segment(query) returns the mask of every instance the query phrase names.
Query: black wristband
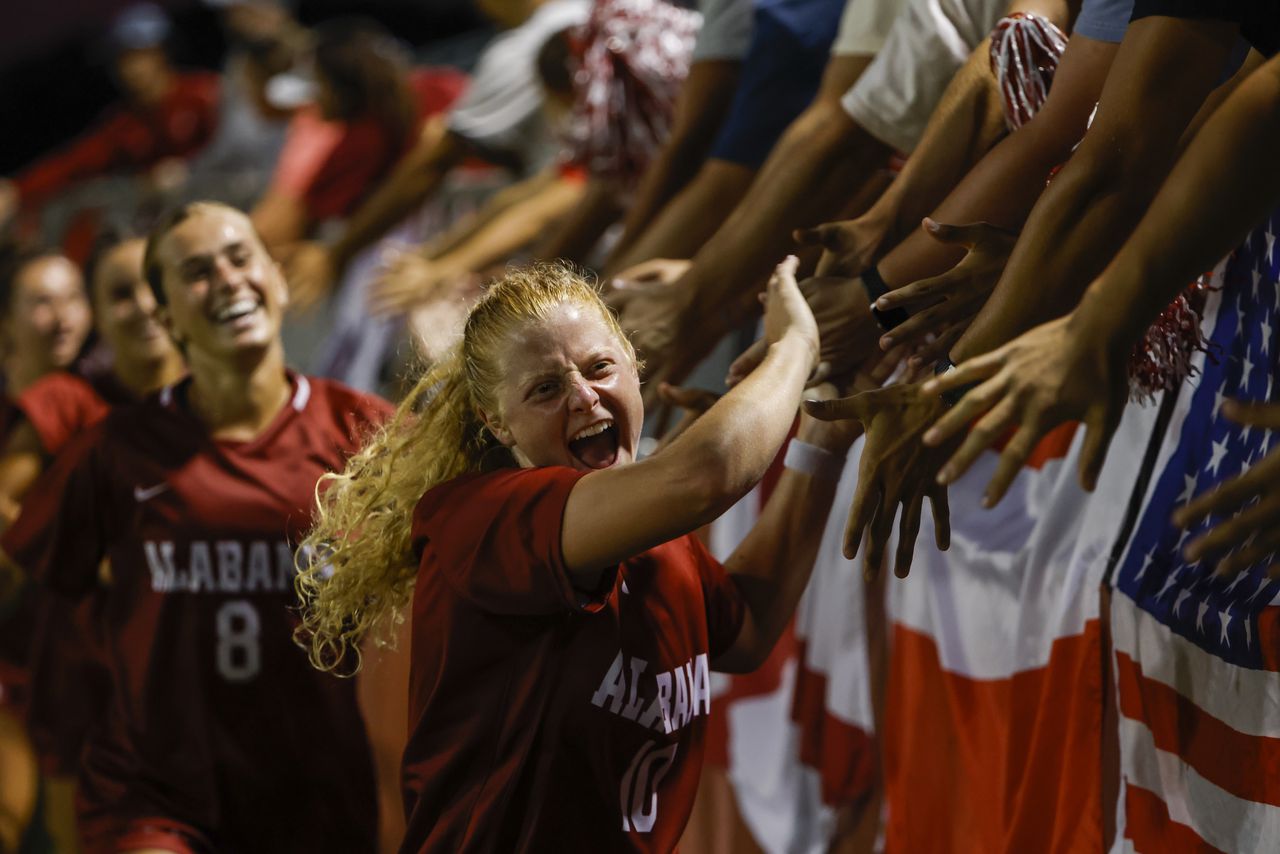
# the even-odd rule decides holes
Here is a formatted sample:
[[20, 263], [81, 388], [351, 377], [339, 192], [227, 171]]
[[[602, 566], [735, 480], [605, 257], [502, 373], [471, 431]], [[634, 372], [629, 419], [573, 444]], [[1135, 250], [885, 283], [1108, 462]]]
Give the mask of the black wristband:
[[[969, 390], [976, 387], [980, 383], [974, 382], [961, 387], [940, 392], [939, 396], [948, 407], [952, 407], [958, 403]], [[941, 376], [955, 367], [949, 356], [945, 356], [934, 364], [933, 372], [935, 376]]]
[[871, 307], [871, 313], [884, 332], [888, 332], [908, 319], [909, 315], [905, 309], [900, 308], [882, 311], [875, 307], [876, 301], [882, 296], [888, 293], [889, 289], [875, 267], [873, 266], [863, 272], [860, 277], [867, 292]]

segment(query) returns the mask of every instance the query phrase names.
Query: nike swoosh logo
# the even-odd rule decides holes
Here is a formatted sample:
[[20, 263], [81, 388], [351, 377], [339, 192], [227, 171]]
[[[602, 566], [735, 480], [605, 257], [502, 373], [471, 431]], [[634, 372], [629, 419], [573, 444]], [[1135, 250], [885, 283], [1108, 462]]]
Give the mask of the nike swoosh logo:
[[147, 501], [156, 496], [166, 491], [170, 488], [169, 483], [162, 483], [146, 488], [135, 486], [133, 491], [133, 495], [136, 501], [140, 503]]

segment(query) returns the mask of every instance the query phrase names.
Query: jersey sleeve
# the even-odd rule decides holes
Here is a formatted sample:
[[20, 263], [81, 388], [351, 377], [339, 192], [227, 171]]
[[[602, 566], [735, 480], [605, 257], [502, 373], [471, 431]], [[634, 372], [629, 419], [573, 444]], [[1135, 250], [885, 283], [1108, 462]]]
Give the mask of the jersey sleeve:
[[583, 473], [562, 466], [505, 471], [459, 478], [426, 493], [415, 511], [413, 543], [461, 595], [485, 611], [513, 615], [542, 615], [581, 610], [599, 610], [608, 599], [616, 572], [604, 573], [599, 590], [588, 593], [572, 587], [561, 549], [561, 528], [568, 495]]
[[34, 383], [17, 398], [15, 405], [34, 429], [45, 452], [51, 456], [57, 455], [71, 439], [104, 417], [110, 408], [86, 382], [68, 374], [52, 374]]
[[100, 561], [106, 553], [109, 532], [118, 528], [109, 516], [119, 503], [110, 498], [100, 446], [101, 430], [93, 429], [72, 441], [38, 480], [23, 502], [21, 513], [0, 539], [0, 548], [36, 581], [69, 598], [81, 599], [95, 588]]
[[685, 538], [697, 566], [705, 601], [710, 655], [713, 660], [728, 651], [737, 640], [745, 617], [745, 604], [739, 589], [729, 577], [721, 563], [712, 556], [704, 544], [696, 536], [689, 534]]

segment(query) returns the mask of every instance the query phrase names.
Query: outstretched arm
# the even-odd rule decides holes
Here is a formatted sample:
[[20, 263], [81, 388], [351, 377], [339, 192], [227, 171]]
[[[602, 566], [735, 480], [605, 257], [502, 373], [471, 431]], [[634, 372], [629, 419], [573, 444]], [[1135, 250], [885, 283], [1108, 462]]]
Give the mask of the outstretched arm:
[[748, 672], [759, 667], [768, 656], [790, 620], [811, 575], [849, 446], [860, 432], [856, 423], [832, 424], [802, 415], [795, 441], [818, 449], [812, 472], [786, 467], [755, 526], [725, 563], [725, 569], [745, 601], [747, 617], [735, 643], [711, 664], [721, 672]]
[[1106, 271], [1088, 289], [1078, 311], [1093, 323], [1133, 343], [1144, 332], [1151, 321], [1185, 286], [1227, 254], [1280, 200], [1280, 165], [1275, 157], [1280, 148], [1280, 60], [1277, 56], [1248, 77], [1213, 115], [1188, 147], [1136, 229]]
[[462, 160], [469, 147], [463, 139], [445, 127], [441, 121], [428, 123], [415, 147], [400, 161], [379, 187], [350, 218], [343, 233], [331, 248], [335, 270], [340, 271], [362, 249], [372, 244], [434, 194], [449, 171]]
[[589, 473], [575, 484], [567, 503], [560, 531], [565, 566], [590, 587], [603, 568], [690, 532], [714, 519], [746, 493], [763, 475], [787, 435], [794, 420], [806, 379], [814, 366], [818, 350], [816, 325], [794, 279], [796, 260], [792, 258], [780, 265], [768, 288], [765, 336], [771, 343], [769, 353], [758, 368], [708, 410], [706, 414], [661, 453], [636, 463]]
[[1001, 279], [988, 302], [951, 353], [956, 361], [990, 350], [1036, 324], [1065, 313], [1075, 305], [1087, 284], [1103, 269], [1140, 219], [1170, 168], [1182, 134], [1213, 87], [1236, 35], [1237, 26], [1225, 21], [1149, 17], [1131, 23], [1102, 92], [1095, 123], [1076, 152], [1036, 204]]
[[534, 245], [534, 258], [550, 260], [565, 259], [578, 264], [584, 263], [608, 228], [618, 220], [622, 210], [620, 201], [621, 189], [614, 181], [594, 177], [588, 179], [577, 203], [559, 222], [554, 224], [543, 240]]
[[540, 182], [538, 190], [507, 206], [491, 217], [481, 217], [476, 228], [448, 251], [428, 261], [409, 257], [376, 283], [369, 295], [370, 310], [380, 314], [397, 314], [411, 309], [434, 295], [439, 284], [451, 282], [470, 273], [477, 273], [492, 265], [506, 260], [572, 211], [582, 198], [585, 187], [578, 181], [552, 175], [548, 181]]
[[1273, 157], [1280, 140], [1280, 60], [1273, 60], [1245, 80], [1212, 117], [1189, 146], [1133, 234], [1102, 275], [1090, 285], [1079, 306], [1070, 315], [1032, 329], [1002, 347], [970, 360], [929, 387], [933, 391], [984, 380], [936, 425], [932, 440], [960, 433], [977, 416], [986, 413], [948, 466], [948, 479], [966, 469], [981, 450], [1015, 423], [1022, 428], [1004, 450], [1000, 473], [993, 482], [993, 494], [998, 497], [1037, 438], [1065, 419], [1084, 419], [1088, 431], [1081, 461], [1081, 481], [1089, 488], [1096, 478], [1127, 395], [1126, 357], [1156, 315], [1201, 272], [1227, 253], [1280, 199], [1280, 174]]
[[645, 172], [626, 215], [622, 237], [612, 251], [606, 269], [611, 271], [665, 204], [692, 179], [705, 159], [727, 112], [738, 80], [741, 62], [726, 60], [707, 60], [693, 63], [676, 105], [674, 125], [670, 136], [656, 160]]

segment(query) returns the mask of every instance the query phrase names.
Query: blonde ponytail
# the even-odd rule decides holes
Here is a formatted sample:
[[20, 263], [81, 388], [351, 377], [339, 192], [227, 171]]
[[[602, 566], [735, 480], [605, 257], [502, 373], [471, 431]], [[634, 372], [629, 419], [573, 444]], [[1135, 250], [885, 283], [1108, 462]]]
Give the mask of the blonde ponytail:
[[361, 641], [367, 636], [376, 644], [387, 645], [411, 595], [417, 564], [411, 547], [411, 520], [415, 505], [427, 490], [469, 471], [480, 470], [488, 459], [493, 466], [510, 462], [510, 454], [482, 428], [468, 389], [458, 349], [424, 374], [382, 430], [353, 458], [342, 473], [327, 474], [317, 483], [317, 522], [298, 553], [306, 558], [294, 582], [302, 604], [302, 621], [295, 635], [318, 669], [355, 672], [359, 667]]

